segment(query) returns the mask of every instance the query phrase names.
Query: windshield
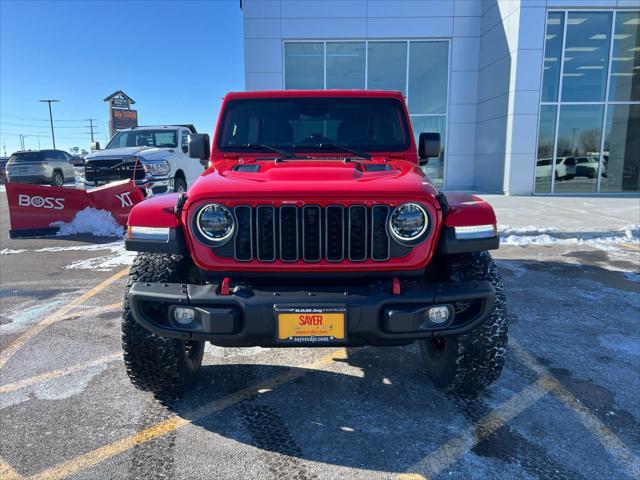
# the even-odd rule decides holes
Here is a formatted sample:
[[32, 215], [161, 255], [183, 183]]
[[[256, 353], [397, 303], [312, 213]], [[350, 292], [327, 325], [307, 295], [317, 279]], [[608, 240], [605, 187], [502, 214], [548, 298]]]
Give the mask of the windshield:
[[127, 147], [137, 147], [144, 146], [164, 148], [174, 148], [177, 146], [176, 131], [172, 130], [160, 129], [162, 130], [143, 130], [121, 131], [115, 135], [106, 147], [108, 149]]
[[218, 138], [218, 148], [223, 151], [244, 150], [260, 150], [259, 145], [267, 145], [288, 150], [311, 151], [328, 147], [336, 151], [342, 146], [363, 151], [398, 151], [407, 149], [410, 145], [410, 137], [401, 101], [385, 98], [353, 98], [336, 97], [332, 98], [287, 98], [234, 100], [227, 103]]
[[11, 163], [32, 162], [37, 162], [41, 160], [41, 152], [37, 151], [32, 152], [13, 153], [9, 160]]

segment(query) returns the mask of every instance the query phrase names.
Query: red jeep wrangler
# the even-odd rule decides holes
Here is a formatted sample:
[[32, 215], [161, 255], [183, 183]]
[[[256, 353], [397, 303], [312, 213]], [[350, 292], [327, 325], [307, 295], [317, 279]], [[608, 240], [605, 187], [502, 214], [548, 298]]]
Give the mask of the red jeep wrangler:
[[504, 363], [507, 341], [507, 320], [501, 279], [487, 250], [499, 248], [495, 216], [491, 206], [476, 196], [438, 192], [419, 167], [441, 153], [439, 134], [421, 132], [417, 149], [403, 96], [396, 92], [368, 91], [277, 91], [228, 94], [224, 99], [212, 148], [207, 135], [192, 134], [189, 143], [190, 156], [209, 166], [186, 194], [157, 195], [135, 206], [130, 214], [126, 249], [140, 252], [132, 267], [125, 295], [122, 325], [124, 358], [133, 385], [158, 393], [183, 390], [194, 378], [202, 362], [205, 340], [221, 346], [310, 347], [419, 344], [425, 368], [434, 383], [451, 391], [474, 392], [498, 378]]

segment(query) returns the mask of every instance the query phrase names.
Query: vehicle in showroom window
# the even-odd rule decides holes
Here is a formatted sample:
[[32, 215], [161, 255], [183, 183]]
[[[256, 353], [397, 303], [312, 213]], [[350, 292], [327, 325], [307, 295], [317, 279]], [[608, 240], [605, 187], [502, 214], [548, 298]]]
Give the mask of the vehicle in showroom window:
[[97, 142], [92, 145], [92, 153], [85, 157], [85, 183], [87, 187], [99, 186], [112, 181], [127, 179], [134, 179], [136, 184], [148, 194], [166, 193], [171, 191], [185, 192], [203, 170], [203, 165], [188, 156], [188, 136], [197, 132], [192, 125], [180, 126], [163, 125], [157, 126], [134, 127], [117, 132], [104, 149], [100, 151], [100, 146]]
[[188, 145], [191, 157], [209, 162], [207, 169], [186, 193], [152, 197], [135, 206], [130, 212], [126, 248], [139, 252], [130, 271], [122, 319], [124, 358], [132, 384], [157, 393], [183, 391], [194, 379], [201, 364], [206, 340], [220, 346], [310, 347], [419, 344], [425, 369], [434, 383], [450, 391], [473, 392], [486, 387], [499, 376], [504, 364], [507, 342], [507, 322], [502, 280], [488, 251], [499, 247], [495, 213], [488, 202], [466, 193], [442, 193], [419, 168], [441, 153], [439, 133], [420, 133], [416, 143], [404, 99], [400, 92], [351, 90], [315, 91], [232, 92], [224, 98], [212, 148], [207, 135], [192, 134]]
[[47, 184], [60, 187], [69, 182], [75, 182], [75, 171], [71, 161], [73, 157], [69, 153], [59, 150], [47, 149], [45, 150], [30, 150], [15, 152], [8, 160], [6, 166], [6, 178], [7, 182], [20, 183]]

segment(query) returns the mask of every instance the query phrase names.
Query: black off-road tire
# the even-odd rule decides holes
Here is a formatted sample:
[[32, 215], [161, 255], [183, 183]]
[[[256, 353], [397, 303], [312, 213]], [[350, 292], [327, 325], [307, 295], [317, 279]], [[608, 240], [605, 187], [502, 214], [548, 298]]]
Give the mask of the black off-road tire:
[[474, 280], [485, 280], [491, 282], [495, 295], [494, 308], [489, 318], [479, 326], [469, 332], [456, 336], [448, 336], [435, 339], [419, 340], [420, 351], [427, 372], [434, 384], [447, 391], [462, 394], [473, 394], [488, 386], [499, 377], [504, 365], [507, 347], [507, 318], [502, 281], [492, 258], [488, 252], [454, 255], [449, 264], [449, 276], [452, 282], [460, 282]]
[[125, 292], [122, 319], [122, 341], [124, 361], [128, 375], [133, 385], [142, 390], [149, 391], [157, 395], [180, 395], [194, 381], [201, 366], [204, 350], [204, 342], [177, 340], [156, 335], [135, 321], [128, 303], [128, 292], [135, 281], [158, 282], [188, 282], [192, 274], [192, 263], [188, 257], [173, 255], [140, 253], [136, 258], [131, 268]]

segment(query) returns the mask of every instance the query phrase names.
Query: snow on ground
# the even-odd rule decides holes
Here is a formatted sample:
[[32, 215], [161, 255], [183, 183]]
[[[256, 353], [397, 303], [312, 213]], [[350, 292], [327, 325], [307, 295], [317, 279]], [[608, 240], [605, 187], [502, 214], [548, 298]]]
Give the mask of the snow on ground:
[[5, 248], [1, 250], [0, 251], [0, 255], [9, 255], [23, 253], [27, 251], [27, 250], [22, 249], [12, 250], [14, 249]]
[[586, 232], [572, 232], [561, 230], [556, 230], [534, 225], [525, 227], [514, 228], [507, 225], [497, 227], [502, 241], [501, 244], [522, 246], [529, 245], [555, 245], [559, 244], [574, 245], [586, 245], [606, 250], [617, 250], [617, 244], [640, 244], [640, 225], [628, 225], [618, 230]]
[[103, 210], [99, 210], [91, 207], [87, 207], [76, 214], [73, 220], [69, 223], [61, 222], [52, 222], [51, 226], [59, 228], [57, 236], [65, 236], [86, 233], [92, 234], [96, 236], [107, 236], [122, 237], [124, 234], [124, 228], [117, 223], [110, 212]]
[[122, 248], [112, 254], [93, 258], [75, 261], [63, 267], [65, 269], [85, 269], [97, 271], [110, 271], [117, 267], [131, 265], [136, 255], [136, 252], [126, 251], [124, 248], [124, 244], [122, 244]]

